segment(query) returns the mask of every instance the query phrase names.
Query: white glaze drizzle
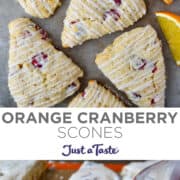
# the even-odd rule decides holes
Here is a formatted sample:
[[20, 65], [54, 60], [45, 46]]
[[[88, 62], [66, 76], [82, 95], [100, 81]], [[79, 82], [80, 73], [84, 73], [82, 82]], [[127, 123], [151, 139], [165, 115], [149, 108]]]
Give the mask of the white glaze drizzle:
[[[114, 32], [118, 30], [121, 30], [130, 25], [131, 25], [145, 14], [145, 10], [144, 6], [140, 6], [144, 3], [143, 2], [142, 0], [136, 0], [136, 4], [133, 0], [122, 0], [122, 4], [118, 5], [108, 0], [97, 1], [95, 0], [85, 0], [87, 1], [79, 0], [72, 0], [68, 10], [66, 19], [64, 20], [64, 24], [65, 28], [63, 34], [65, 38], [63, 38], [63, 41], [65, 41], [70, 45], [68, 46], [72, 47], [76, 44], [82, 44], [82, 42], [88, 39], [101, 37], [103, 34], [99, 33], [98, 29], [95, 30], [88, 26], [87, 28], [88, 21], [94, 21], [99, 24], [101, 24], [101, 28], [103, 29], [104, 33], [110, 33]], [[84, 22], [83, 24], [87, 31], [87, 33], [86, 37], [81, 38], [77, 39], [77, 37], [76, 33], [73, 29], [79, 22]], [[119, 12], [119, 20], [114, 20], [113, 17], [105, 19], [104, 21], [103, 17], [106, 12], [110, 10], [110, 9], [114, 9], [118, 14]], [[76, 20], [80, 21], [71, 25], [70, 25], [72, 21], [76, 21]], [[85, 13], [84, 18], [81, 12], [81, 8], [84, 13]], [[72, 14], [69, 17], [68, 14]]]
[[[138, 104], [145, 101], [145, 99], [150, 99], [148, 103], [144, 105], [147, 107], [152, 105], [151, 102], [157, 94], [164, 92], [165, 88], [165, 72], [164, 61], [162, 55], [161, 43], [158, 39], [157, 35], [151, 26], [147, 26], [140, 29], [135, 33], [121, 35], [123, 36], [119, 42], [122, 46], [127, 45], [123, 51], [122, 50], [118, 53], [114, 54], [114, 56], [109, 59], [101, 63], [97, 63], [99, 67], [111, 81], [115, 84], [118, 89], [126, 92], [129, 96], [132, 101], [131, 93], [137, 93], [137, 95], [142, 97], [138, 98], [139, 102], [138, 103], [136, 98], [136, 103]], [[129, 60], [135, 61], [134, 60], [132, 55], [137, 55], [139, 54], [142, 60], [143, 58], [145, 62], [143, 69], [135, 70], [131, 69], [127, 68], [131, 65], [131, 61]], [[156, 98], [156, 102], [153, 106], [159, 105], [163, 106], [163, 98]], [[152, 54], [150, 59], [145, 59], [147, 58], [140, 55], [145, 54]], [[122, 73], [124, 67], [128, 69]], [[113, 63], [111, 70], [108, 67]], [[151, 95], [148, 91], [152, 89]], [[115, 48], [118, 48], [117, 43], [116, 46]], [[135, 36], [137, 38], [131, 38]], [[152, 87], [149, 90], [148, 87]], [[130, 38], [132, 40], [129, 42]], [[156, 88], [154, 86], [157, 84]], [[106, 50], [103, 52], [106, 53]], [[163, 97], [163, 95], [160, 96]]]

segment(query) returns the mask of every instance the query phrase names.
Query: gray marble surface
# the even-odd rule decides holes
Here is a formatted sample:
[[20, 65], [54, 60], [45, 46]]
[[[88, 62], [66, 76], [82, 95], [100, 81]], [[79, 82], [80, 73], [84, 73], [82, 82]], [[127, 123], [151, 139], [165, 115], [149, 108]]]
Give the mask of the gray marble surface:
[[[8, 53], [9, 43], [8, 24], [10, 21], [20, 17], [30, 17], [33, 21], [37, 23], [48, 32], [53, 40], [54, 44], [61, 49], [76, 62], [79, 66], [83, 68], [85, 72], [85, 76], [82, 80], [82, 89], [86, 86], [89, 79], [96, 79], [107, 86], [112, 88], [116, 93], [117, 91], [113, 86], [110, 81], [106, 79], [103, 75], [97, 68], [94, 62], [96, 54], [104, 49], [108, 44], [112, 43], [114, 39], [123, 32], [118, 32], [111, 35], [106, 36], [97, 40], [88, 41], [81, 46], [76, 47], [72, 49], [62, 49], [61, 44], [60, 36], [62, 31], [63, 25], [63, 19], [64, 19], [66, 10], [70, 1], [71, 0], [64, 0], [62, 7], [58, 9], [54, 16], [48, 19], [43, 19], [43, 20], [31, 17], [25, 13], [16, 0], [0, 0], [0, 107], [16, 107], [16, 104], [10, 94], [7, 83], [8, 71]], [[148, 8], [148, 14], [139, 21], [134, 25], [125, 30], [126, 31], [134, 28], [139, 26], [143, 26], [147, 24], [151, 24], [158, 32], [159, 36], [163, 43], [163, 48], [166, 66], [167, 72], [167, 78], [166, 101], [166, 107], [180, 107], [180, 67], [177, 67], [174, 62], [167, 44], [158, 24], [155, 16], [154, 12], [161, 10], [166, 10], [180, 14], [180, 0], [175, 0], [174, 5], [168, 6], [161, 2], [161, 0], [145, 0]], [[62, 107], [67, 106], [67, 103], [73, 98], [71, 97], [62, 103], [57, 105], [56, 107]]]

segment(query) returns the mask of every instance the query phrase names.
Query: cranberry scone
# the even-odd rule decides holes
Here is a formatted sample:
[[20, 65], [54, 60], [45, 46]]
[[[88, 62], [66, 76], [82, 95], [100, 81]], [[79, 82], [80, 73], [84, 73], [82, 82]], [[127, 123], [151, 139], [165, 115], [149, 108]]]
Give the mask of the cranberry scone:
[[79, 89], [80, 85], [79, 78], [83, 76], [83, 71], [76, 65], [62, 52], [56, 49], [51, 43], [51, 41], [48, 37], [47, 33], [37, 25], [30, 20], [26, 18], [21, 18], [13, 21], [9, 24], [10, 38], [9, 65], [9, 85], [10, 91], [16, 102], [19, 107], [47, 107], [52, 106], [62, 101], [68, 97], [72, 95]]
[[0, 161], [0, 179], [3, 180], [38, 180], [42, 174], [46, 169], [47, 168], [47, 164], [46, 161]]
[[110, 91], [99, 84], [94, 80], [90, 80], [88, 84], [88, 86], [83, 92], [78, 95], [70, 102], [69, 107], [125, 107], [125, 105], [121, 102], [119, 98], [112, 94]]
[[62, 41], [63, 47], [73, 47], [81, 44], [87, 40], [96, 39], [110, 33], [125, 29], [127, 27], [133, 24], [144, 15], [146, 14], [146, 8], [144, 0], [103, 0], [99, 1], [95, 0], [71, 0], [64, 23], [64, 29], [62, 35]]
[[47, 18], [54, 14], [55, 10], [60, 6], [61, 6], [61, 4], [60, 0], [18, 0], [20, 4], [25, 10], [27, 13], [35, 17], [42, 18]]
[[113, 44], [107, 47], [102, 53], [98, 54], [96, 59], [96, 63], [99, 68], [113, 83], [117, 88], [117, 89], [125, 92], [133, 103], [141, 107], [163, 107], [165, 99], [165, 88], [166, 84], [165, 71], [165, 67], [164, 60], [162, 52], [161, 42], [158, 38], [157, 34], [153, 27], [149, 25], [145, 27], [140, 27], [132, 30], [123, 34], [116, 39]]
[[120, 177], [114, 172], [110, 169], [105, 167], [103, 164], [91, 162], [85, 162], [78, 171], [71, 176], [69, 180], [120, 180]]

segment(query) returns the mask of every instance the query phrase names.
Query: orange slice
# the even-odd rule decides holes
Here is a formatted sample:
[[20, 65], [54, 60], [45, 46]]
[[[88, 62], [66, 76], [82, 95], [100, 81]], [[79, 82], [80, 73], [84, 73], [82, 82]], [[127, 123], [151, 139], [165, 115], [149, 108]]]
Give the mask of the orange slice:
[[162, 12], [156, 12], [156, 15], [158, 19], [159, 23], [166, 38], [172, 53], [175, 60], [178, 66], [179, 65], [180, 67], [180, 16], [169, 12], [165, 12], [166, 11]]

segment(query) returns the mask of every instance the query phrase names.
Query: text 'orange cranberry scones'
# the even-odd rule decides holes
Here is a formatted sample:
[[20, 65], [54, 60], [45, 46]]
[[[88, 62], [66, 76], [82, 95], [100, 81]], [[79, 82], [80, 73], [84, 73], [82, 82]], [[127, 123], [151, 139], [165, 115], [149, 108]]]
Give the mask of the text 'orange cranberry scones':
[[131, 25], [132, 25], [146, 13], [146, 8], [145, 4], [143, 0], [100, 0], [102, 1], [94, 0], [71, 0], [64, 23], [64, 29], [62, 35], [62, 41], [63, 47], [73, 47], [77, 45], [81, 44], [87, 40], [94, 39], [101, 37], [106, 34], [109, 34], [116, 31], [121, 30]]
[[103, 52], [98, 55], [97, 54], [96, 63], [101, 71], [114, 83], [118, 90], [124, 91], [132, 102], [141, 107], [160, 107], [164, 106], [165, 92], [165, 69], [164, 60], [162, 52], [161, 43], [157, 36], [156, 31], [149, 25], [144, 27], [137, 28], [123, 34], [116, 39], [113, 44], [106, 48]]
[[35, 17], [42, 18], [47, 18], [54, 14], [55, 11], [61, 4], [60, 0], [18, 0], [20, 4], [25, 10], [27, 13]]
[[81, 93], [75, 97], [69, 105], [69, 107], [125, 107], [125, 106], [119, 99], [119, 98], [112, 94], [109, 90], [98, 84], [95, 80], [90, 80], [92, 81], [89, 81], [88, 87]]
[[10, 37], [9, 65], [9, 85], [10, 91], [19, 107], [47, 107], [52, 106], [62, 101], [76, 92], [79, 88], [80, 84], [78, 78], [82, 77], [83, 73], [81, 69], [77, 66], [66, 56], [62, 52], [55, 49], [50, 40], [46, 32], [37, 25], [30, 20], [25, 18], [21, 18], [11, 22], [9, 25]]

